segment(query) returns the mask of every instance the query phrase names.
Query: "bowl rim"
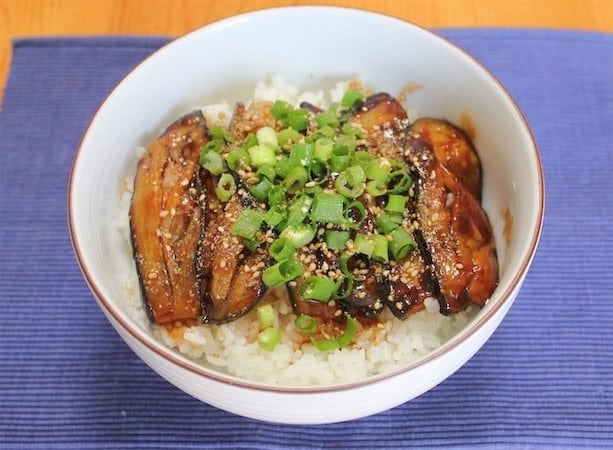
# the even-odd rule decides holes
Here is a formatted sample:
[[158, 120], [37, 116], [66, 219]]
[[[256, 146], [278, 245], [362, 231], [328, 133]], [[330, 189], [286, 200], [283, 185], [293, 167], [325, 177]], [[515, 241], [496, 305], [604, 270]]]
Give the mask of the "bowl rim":
[[[536, 141], [527, 121], [515, 100], [498, 78], [475, 57], [458, 45], [430, 29], [397, 17], [373, 11], [352, 7], [303, 5], [262, 8], [223, 18], [196, 28], [164, 44], [142, 60], [121, 78], [106, 95], [99, 104], [87, 125], [77, 147], [70, 169], [67, 193], [67, 210], [69, 234], [74, 253], [83, 276], [103, 311], [113, 319], [117, 325], [127, 332], [142, 345], [168, 362], [194, 374], [221, 383], [256, 391], [277, 393], [306, 394], [334, 392], [349, 390], [375, 383], [401, 375], [442, 357], [474, 335], [511, 300], [512, 295], [525, 276], [536, 253], [543, 227], [545, 208], [544, 172]], [[421, 358], [390, 371], [356, 380], [326, 385], [293, 386], [289, 385], [272, 385], [240, 378], [202, 365], [160, 343], [118, 312], [111, 301], [103, 296], [101, 290], [95, 283], [82, 252], [73, 220], [76, 207], [73, 203], [75, 176], [84, 144], [100, 110], [115, 92], [148, 61], [163, 51], [168, 51], [176, 42], [185, 40], [196, 34], [215, 27], [232, 26], [245, 20], [282, 11], [334, 11], [368, 16], [389, 21], [395, 21], [418, 30], [461, 53], [469, 59], [494, 82], [510, 103], [520, 119], [531, 142], [532, 156], [536, 165], [538, 188], [537, 222], [530, 239], [528, 250], [520, 264], [520, 268], [509, 283], [504, 292], [500, 293], [498, 302], [490, 309], [477, 317], [462, 331], [449, 340]]]

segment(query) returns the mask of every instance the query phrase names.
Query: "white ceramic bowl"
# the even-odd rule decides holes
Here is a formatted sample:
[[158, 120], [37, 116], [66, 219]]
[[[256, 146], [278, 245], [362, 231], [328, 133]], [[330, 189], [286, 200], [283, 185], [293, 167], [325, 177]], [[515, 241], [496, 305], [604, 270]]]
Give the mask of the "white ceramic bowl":
[[[69, 188], [69, 216], [71, 237], [79, 264], [101, 308], [120, 335], [141, 359], [172, 384], [206, 403], [237, 414], [268, 421], [305, 424], [343, 421], [377, 413], [405, 402], [427, 391], [457, 370], [485, 343], [508, 311], [521, 286], [536, 249], [541, 230], [544, 207], [543, 172], [533, 137], [518, 107], [497, 80], [470, 55], [430, 31], [390, 17], [349, 9], [321, 7], [293, 7], [252, 12], [211, 24], [170, 43], [145, 60], [122, 81], [104, 101], [86, 131], [75, 157]], [[413, 117], [424, 116], [442, 117], [458, 123], [463, 115], [470, 118], [476, 132], [475, 143], [481, 157], [484, 173], [484, 204], [495, 231], [500, 263], [500, 283], [489, 303], [461, 334], [420, 360], [393, 372], [342, 385], [310, 387], [274, 387], [242, 380], [197, 365], [153, 339], [148, 328], [135, 322], [127, 310], [125, 286], [120, 281], [124, 270], [134, 270], [131, 257], [111, 220], [117, 212], [123, 177], [134, 174], [136, 162], [135, 149], [154, 137], [159, 129], [195, 104], [206, 104], [222, 98], [233, 100], [249, 98], [253, 82], [266, 80], [272, 74], [279, 74], [307, 89], [320, 81], [347, 80], [360, 75], [369, 87], [396, 95], [408, 84], [421, 87], [409, 95], [405, 103]]]

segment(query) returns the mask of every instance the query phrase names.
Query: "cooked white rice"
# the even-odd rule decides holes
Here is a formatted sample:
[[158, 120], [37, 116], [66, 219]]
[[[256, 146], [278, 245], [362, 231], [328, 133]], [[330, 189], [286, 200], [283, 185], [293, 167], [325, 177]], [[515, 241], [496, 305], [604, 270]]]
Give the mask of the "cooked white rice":
[[[274, 292], [269, 295], [278, 313], [278, 325], [282, 332], [281, 343], [272, 351], [263, 350], [257, 343], [258, 321], [254, 311], [240, 319], [221, 325], [201, 325], [177, 328], [170, 331], [165, 327], [150, 325], [143, 308], [136, 271], [132, 269], [126, 276], [125, 283], [130, 315], [144, 327], [151, 327], [153, 334], [167, 346], [206, 366], [245, 379], [280, 385], [324, 385], [360, 379], [392, 370], [420, 358], [434, 350], [464, 328], [478, 310], [473, 307], [452, 317], [441, 316], [437, 300], [426, 301], [426, 309], [412, 315], [404, 321], [394, 318], [387, 310], [383, 315], [385, 320], [377, 326], [362, 330], [352, 346], [330, 352], [321, 352], [314, 348], [294, 326], [294, 317], [289, 303], [282, 293]], [[321, 91], [300, 93], [298, 87], [287, 82], [282, 77], [274, 77], [267, 83], [257, 83], [253, 99], [268, 100], [282, 99], [297, 104], [304, 100], [322, 107], [331, 101], [339, 101], [348, 83], [339, 83], [327, 92]], [[126, 177], [117, 220], [118, 229], [125, 239], [127, 251], [131, 254], [129, 235], [128, 213], [132, 189], [132, 177]], [[227, 125], [232, 113], [232, 107], [226, 102], [201, 108], [209, 124]], [[137, 149], [138, 157], [142, 156], [144, 149]]]

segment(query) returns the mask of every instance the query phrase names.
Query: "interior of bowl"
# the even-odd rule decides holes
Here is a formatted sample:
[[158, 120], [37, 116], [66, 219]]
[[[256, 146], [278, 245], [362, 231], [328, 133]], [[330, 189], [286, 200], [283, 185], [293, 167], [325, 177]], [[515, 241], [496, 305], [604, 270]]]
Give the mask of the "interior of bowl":
[[[542, 219], [543, 193], [541, 168], [534, 142], [519, 110], [498, 82], [467, 54], [434, 34], [396, 19], [359, 11], [337, 8], [304, 7], [262, 11], [222, 21], [196, 31], [162, 48], [127, 76], [103, 103], [86, 132], [77, 153], [70, 182], [69, 215], [72, 237], [78, 258], [87, 279], [103, 307], [143, 341], [149, 335], [148, 326], [132, 313], [130, 305], [139, 292], [126, 292], [125, 275], [135, 271], [128, 243], [117, 229], [127, 225], [127, 217], [118, 217], [119, 202], [125, 187], [123, 178], [133, 176], [138, 158], [136, 149], [147, 144], [173, 119], [199, 105], [224, 101], [249, 100], [255, 82], [267, 80], [272, 74], [279, 74], [306, 90], [331, 85], [336, 81], [360, 78], [369, 89], [398, 95], [408, 86], [417, 87], [405, 96], [404, 104], [412, 118], [427, 116], [443, 118], [455, 123], [468, 121], [475, 131], [474, 141], [482, 161], [484, 176], [484, 206], [494, 227], [500, 264], [500, 283], [486, 310], [499, 307], [523, 277], [536, 247]], [[168, 352], [155, 343], [149, 343], [162, 353]], [[348, 51], [348, 42], [360, 52]], [[319, 32], [312, 32], [314, 22]]]

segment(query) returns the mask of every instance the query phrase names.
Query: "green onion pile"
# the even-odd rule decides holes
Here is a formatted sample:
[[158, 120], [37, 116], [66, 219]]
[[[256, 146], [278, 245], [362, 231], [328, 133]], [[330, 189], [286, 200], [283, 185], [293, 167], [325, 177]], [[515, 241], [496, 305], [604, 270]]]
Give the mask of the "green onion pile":
[[[318, 275], [307, 276], [301, 288], [301, 299], [324, 302], [349, 297], [355, 280], [347, 266], [348, 259], [356, 253], [382, 264], [403, 260], [415, 247], [412, 235], [402, 226], [413, 182], [403, 162], [377, 156], [360, 148], [360, 140], [364, 138], [364, 131], [350, 122], [351, 116], [363, 105], [364, 95], [356, 90], [347, 90], [340, 104], [334, 103], [328, 109], [315, 114], [281, 100], [274, 102], [270, 111], [279, 126], [278, 130], [264, 126], [238, 144], [230, 133], [218, 127], [210, 129], [211, 139], [202, 149], [199, 163], [218, 179], [215, 192], [220, 202], [227, 202], [242, 189], [246, 189], [257, 202], [254, 207], [243, 210], [231, 227], [231, 233], [241, 238], [246, 247], [253, 251], [265, 248], [274, 263], [263, 271], [263, 281], [269, 289], [290, 282], [304, 274], [303, 265], [296, 257], [297, 251], [315, 240], [324, 240], [327, 248], [338, 254], [343, 276], [334, 278]], [[263, 349], [272, 350], [281, 339], [280, 331], [275, 325], [275, 313], [269, 304], [257, 309], [261, 330], [257, 340]], [[357, 321], [346, 313], [346, 327], [343, 335], [330, 339], [311, 338], [313, 345], [323, 352], [348, 346], [355, 334]], [[376, 228], [373, 232], [359, 232], [369, 213], [360, 198], [365, 195], [381, 198], [385, 210], [374, 219]], [[316, 318], [300, 314], [295, 321], [296, 328], [311, 337], [318, 327]], [[275, 236], [272, 243], [266, 237]]]

